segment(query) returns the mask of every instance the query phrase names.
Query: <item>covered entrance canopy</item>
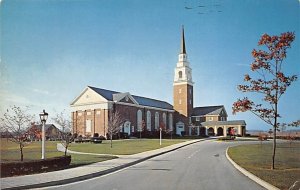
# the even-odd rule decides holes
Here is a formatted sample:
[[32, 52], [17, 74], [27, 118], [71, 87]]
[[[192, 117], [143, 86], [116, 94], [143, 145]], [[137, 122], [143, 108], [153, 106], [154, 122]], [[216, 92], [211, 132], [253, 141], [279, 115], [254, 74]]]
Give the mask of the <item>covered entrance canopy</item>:
[[246, 130], [246, 124], [244, 120], [234, 120], [232, 121], [214, 121], [202, 122], [201, 125], [207, 129], [209, 137], [210, 136], [215, 136], [215, 135], [219, 136], [236, 135], [245, 136]]

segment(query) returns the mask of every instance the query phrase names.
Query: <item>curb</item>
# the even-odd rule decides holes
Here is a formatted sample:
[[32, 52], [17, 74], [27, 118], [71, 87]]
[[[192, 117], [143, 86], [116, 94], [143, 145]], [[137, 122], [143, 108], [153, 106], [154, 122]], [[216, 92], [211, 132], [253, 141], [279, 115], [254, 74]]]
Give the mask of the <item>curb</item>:
[[40, 188], [52, 186], [63, 185], [85, 180], [102, 176], [119, 170], [132, 166], [152, 158], [155, 157], [171, 152], [190, 145], [206, 140], [207, 139], [202, 139], [195, 141], [188, 144], [182, 145], [178, 147], [168, 150], [158, 153], [148, 156], [132, 162], [114, 167], [109, 169], [85, 175], [72, 178], [55, 181], [46, 182], [44, 183], [27, 185], [19, 186], [15, 187], [3, 188], [3, 190], [16, 190], [27, 189]]
[[240, 166], [230, 158], [228, 154], [228, 149], [230, 148], [229, 146], [226, 150], [226, 157], [235, 168], [243, 174], [258, 184], [265, 188], [269, 190], [280, 190], [280, 189], [272, 185], [258, 177], [248, 171]]

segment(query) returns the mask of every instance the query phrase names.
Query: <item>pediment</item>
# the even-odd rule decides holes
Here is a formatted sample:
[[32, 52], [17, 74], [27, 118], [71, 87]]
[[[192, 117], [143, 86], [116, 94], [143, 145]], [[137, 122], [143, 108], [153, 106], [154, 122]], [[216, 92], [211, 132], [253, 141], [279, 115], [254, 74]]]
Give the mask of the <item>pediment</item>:
[[104, 97], [97, 93], [93, 90], [90, 88], [88, 87], [76, 98], [75, 99], [71, 104], [72, 105], [81, 105], [95, 103], [107, 102], [108, 100], [104, 98]]
[[120, 102], [132, 104], [137, 104], [138, 106], [138, 102], [133, 98], [129, 92], [125, 93], [123, 93], [113, 94], [113, 100], [117, 102]]

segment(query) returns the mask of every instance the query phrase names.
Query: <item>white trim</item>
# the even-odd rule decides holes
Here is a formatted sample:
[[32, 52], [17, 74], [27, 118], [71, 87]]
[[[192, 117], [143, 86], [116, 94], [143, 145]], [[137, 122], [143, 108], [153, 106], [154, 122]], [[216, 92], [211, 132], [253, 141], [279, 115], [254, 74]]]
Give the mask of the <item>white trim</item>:
[[81, 109], [81, 111], [98, 109], [110, 109], [111, 107], [110, 103], [109, 102], [105, 102], [103, 103], [88, 104], [76, 105], [72, 105], [71, 108], [71, 112], [78, 111], [80, 111]]
[[206, 117], [211, 116], [209, 117], [214, 116], [221, 116], [219, 115], [196, 115], [194, 116], [190, 116], [193, 117]]
[[[108, 100], [102, 96], [89, 87], [87, 86], [80, 94], [80, 95], [75, 98], [70, 104], [70, 106], [77, 106], [75, 105], [74, 105], [83, 94], [89, 89], [96, 93], [98, 96], [106, 100]], [[102, 103], [100, 102], [95, 102], [98, 103]], [[80, 105], [79, 103], [78, 105]]]
[[188, 84], [192, 86], [193, 86], [194, 82], [188, 82], [184, 81], [180, 82], [181, 81], [177, 82], [174, 81], [173, 84], [173, 86], [180, 85], [184, 85]]

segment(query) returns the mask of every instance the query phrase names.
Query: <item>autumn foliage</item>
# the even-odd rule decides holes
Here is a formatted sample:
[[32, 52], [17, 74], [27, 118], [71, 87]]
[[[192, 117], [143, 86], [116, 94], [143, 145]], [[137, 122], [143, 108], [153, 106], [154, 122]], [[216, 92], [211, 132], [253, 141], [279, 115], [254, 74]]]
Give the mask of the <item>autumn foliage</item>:
[[272, 169], [274, 169], [274, 161], [276, 145], [276, 131], [280, 125], [278, 119], [280, 116], [278, 108], [278, 104], [280, 99], [290, 85], [297, 80], [297, 76], [293, 75], [289, 76], [283, 73], [283, 61], [287, 56], [287, 52], [295, 38], [295, 34], [292, 32], [281, 33], [281, 36], [271, 36], [267, 34], [263, 34], [257, 45], [263, 47], [260, 50], [255, 49], [252, 51], [253, 61], [250, 66], [252, 72], [256, 73], [255, 77], [245, 73], [244, 80], [246, 84], [238, 85], [238, 90], [242, 92], [250, 92], [260, 94], [262, 97], [262, 101], [257, 103], [251, 100], [247, 97], [240, 99], [233, 103], [233, 114], [240, 112], [250, 111], [268, 124], [273, 126], [274, 149], [273, 152], [273, 164]]

